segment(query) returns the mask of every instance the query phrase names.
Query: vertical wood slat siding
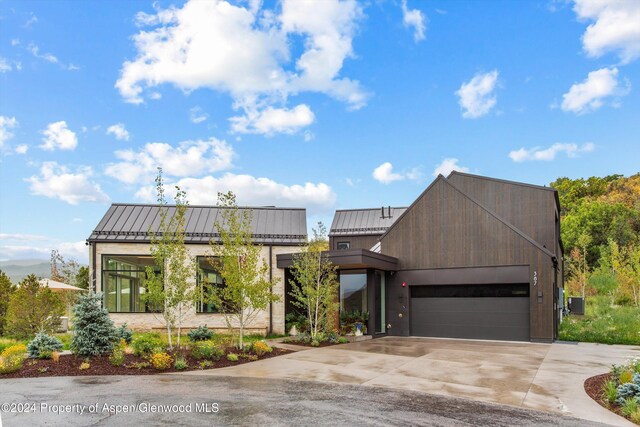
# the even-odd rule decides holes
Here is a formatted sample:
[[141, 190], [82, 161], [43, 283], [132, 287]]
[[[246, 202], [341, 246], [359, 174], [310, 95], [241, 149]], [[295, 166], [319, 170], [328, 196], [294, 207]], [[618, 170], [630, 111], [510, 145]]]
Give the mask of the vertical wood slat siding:
[[556, 248], [557, 243], [555, 227], [550, 226], [554, 224], [556, 209], [554, 191], [521, 185], [508, 183], [457, 174], [454, 173], [447, 179], [467, 194], [472, 197], [535, 240], [557, 255]]
[[[382, 252], [399, 259], [399, 270], [514, 265], [530, 264], [531, 313], [530, 330], [532, 339], [553, 339], [553, 288], [554, 274], [552, 261], [548, 256], [444, 181], [439, 179], [413, 206], [382, 239]], [[394, 320], [402, 325], [401, 330], [408, 330], [408, 316]], [[399, 291], [396, 297], [408, 304], [406, 288]], [[538, 272], [538, 285], [533, 289], [533, 270]], [[537, 300], [537, 290], [543, 291], [543, 300], [540, 305]], [[401, 285], [394, 282], [393, 287]]]

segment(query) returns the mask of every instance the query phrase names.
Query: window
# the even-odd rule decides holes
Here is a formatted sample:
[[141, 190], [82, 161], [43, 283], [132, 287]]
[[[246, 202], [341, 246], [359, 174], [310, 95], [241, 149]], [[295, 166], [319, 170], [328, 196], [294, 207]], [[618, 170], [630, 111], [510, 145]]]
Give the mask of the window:
[[223, 287], [224, 283], [223, 279], [215, 269], [208, 258], [200, 255], [197, 260], [200, 271], [198, 272], [197, 284], [199, 292], [199, 298], [196, 309], [198, 313], [219, 313], [220, 311], [215, 305], [211, 303], [212, 287]]
[[340, 305], [341, 311], [347, 312], [356, 311], [368, 311], [367, 304], [367, 277], [366, 270], [349, 270], [340, 272]]
[[337, 245], [337, 250], [348, 250], [350, 247], [350, 242], [338, 242]]
[[104, 293], [104, 302], [105, 306], [109, 312], [122, 313], [139, 312], [139, 313], [156, 311], [150, 308], [143, 300], [142, 296], [146, 290], [144, 283], [146, 279], [146, 267], [154, 267], [155, 272], [160, 272], [155, 266], [154, 259], [150, 256], [119, 256], [116, 255], [112, 256], [104, 256], [102, 266], [102, 286]]

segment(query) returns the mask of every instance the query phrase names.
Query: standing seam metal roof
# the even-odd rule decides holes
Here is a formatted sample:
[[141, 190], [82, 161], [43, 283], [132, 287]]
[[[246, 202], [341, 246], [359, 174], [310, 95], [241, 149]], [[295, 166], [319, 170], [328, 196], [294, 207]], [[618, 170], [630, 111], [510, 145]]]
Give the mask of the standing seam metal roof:
[[[138, 242], [142, 243], [150, 241], [149, 230], [157, 232], [159, 228], [161, 205], [125, 204], [112, 204], [104, 216], [88, 238], [88, 242]], [[240, 210], [252, 210], [252, 220], [253, 238], [256, 243], [267, 244], [284, 244], [288, 245], [305, 243], [307, 239], [306, 210], [301, 208], [251, 207], [240, 207]], [[185, 243], [207, 243], [212, 240], [219, 241], [219, 234], [214, 225], [222, 208], [215, 206], [189, 206], [185, 215]], [[175, 205], [166, 205], [169, 218], [175, 215], [176, 210]]]
[[370, 235], [383, 234], [404, 212], [408, 208], [402, 207], [391, 207], [391, 217], [388, 216], [388, 207], [384, 207], [384, 219], [382, 216], [382, 208], [342, 210], [337, 210], [333, 219], [329, 234], [330, 236], [345, 235]]

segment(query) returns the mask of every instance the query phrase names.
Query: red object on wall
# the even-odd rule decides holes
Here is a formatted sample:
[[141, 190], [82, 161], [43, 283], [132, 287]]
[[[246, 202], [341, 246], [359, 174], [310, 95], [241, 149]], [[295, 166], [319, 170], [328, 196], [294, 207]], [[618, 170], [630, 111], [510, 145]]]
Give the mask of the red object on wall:
[[407, 283], [406, 282], [402, 282], [402, 287], [406, 287], [407, 285]]

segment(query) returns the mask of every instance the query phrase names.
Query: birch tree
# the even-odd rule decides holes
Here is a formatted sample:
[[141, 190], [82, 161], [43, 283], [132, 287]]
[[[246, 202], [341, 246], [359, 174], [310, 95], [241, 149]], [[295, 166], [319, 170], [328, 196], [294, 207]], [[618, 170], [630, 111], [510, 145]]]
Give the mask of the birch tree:
[[151, 254], [154, 259], [155, 267], [150, 266], [146, 268], [147, 279], [145, 283], [147, 290], [141, 297], [153, 308], [159, 309], [159, 313], [155, 313], [157, 319], [164, 322], [170, 350], [173, 350], [173, 331], [177, 332], [177, 347], [180, 348], [181, 343], [182, 321], [196, 302], [198, 293], [193, 281], [198, 271], [195, 257], [191, 256], [185, 244], [185, 216], [188, 206], [185, 192], [176, 186], [175, 209], [167, 204], [162, 176], [162, 170], [158, 167], [158, 175], [156, 179], [157, 201], [160, 206], [160, 218], [158, 230], [148, 230], [151, 237]]
[[337, 278], [336, 267], [328, 258], [326, 251], [328, 247], [326, 236], [326, 227], [319, 221], [318, 228], [313, 230], [314, 236], [310, 242], [302, 247], [302, 251], [294, 255], [291, 270], [293, 278], [290, 282], [293, 291], [289, 293], [293, 297], [292, 304], [302, 310], [306, 316], [312, 338], [316, 339], [319, 334], [326, 331], [331, 316], [337, 313], [339, 306], [338, 292], [339, 284]]
[[279, 300], [279, 296], [272, 294], [272, 288], [278, 280], [269, 280], [268, 275], [269, 266], [267, 261], [261, 257], [262, 245], [254, 243], [252, 231], [252, 210], [238, 208], [235, 195], [231, 192], [218, 193], [219, 220], [215, 221], [215, 229], [220, 237], [219, 241], [210, 241], [211, 254], [208, 258], [209, 263], [214, 266], [224, 281], [224, 286], [211, 286], [207, 299], [223, 314], [226, 324], [231, 332], [236, 326], [238, 330], [237, 348], [243, 349], [245, 330], [252, 325], [259, 313], [267, 309], [269, 304]]

